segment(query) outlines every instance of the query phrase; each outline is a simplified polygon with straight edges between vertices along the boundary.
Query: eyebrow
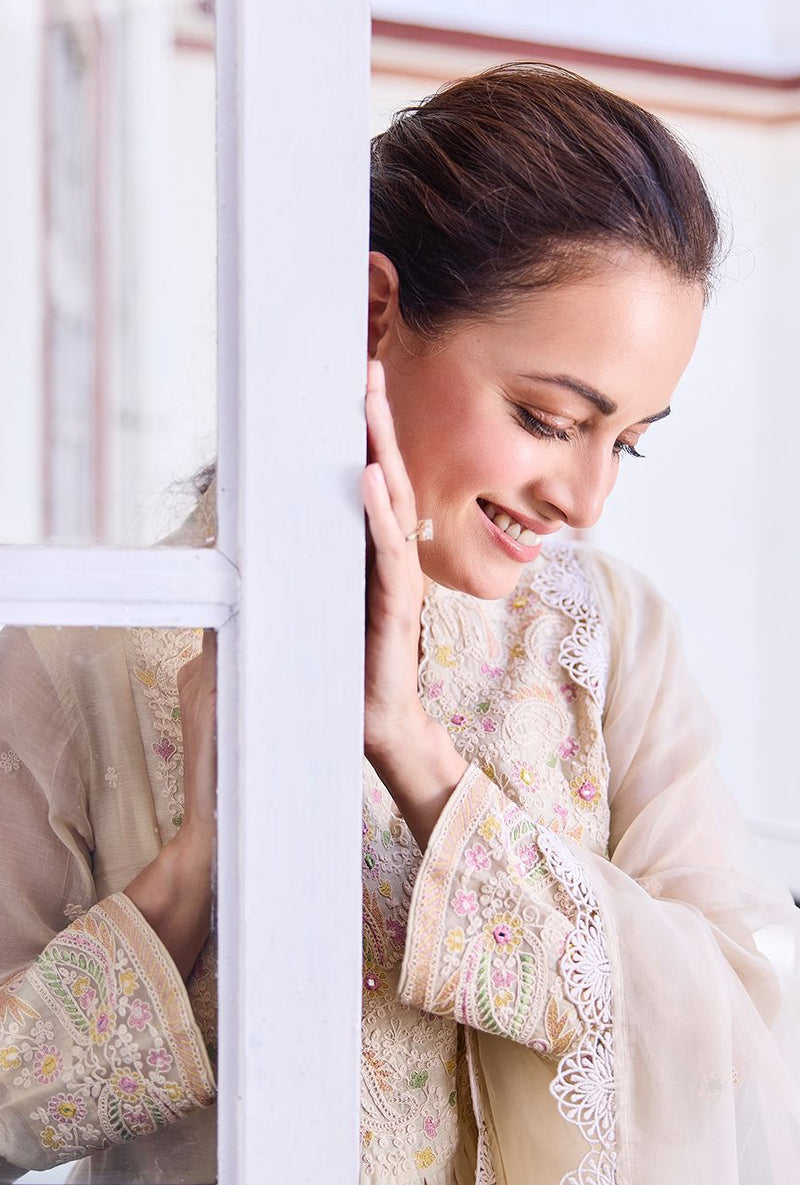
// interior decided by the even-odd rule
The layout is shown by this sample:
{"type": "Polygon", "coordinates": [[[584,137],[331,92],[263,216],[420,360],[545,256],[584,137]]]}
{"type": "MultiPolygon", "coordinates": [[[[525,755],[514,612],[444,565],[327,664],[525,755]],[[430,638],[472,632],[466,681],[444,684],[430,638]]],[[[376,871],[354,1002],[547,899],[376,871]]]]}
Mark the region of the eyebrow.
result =
{"type": "MultiPolygon", "coordinates": [[[[552,383],[569,389],[582,396],[596,406],[604,416],[610,416],[618,410],[618,405],[613,401],[586,383],[571,376],[558,374],[556,375],[537,372],[533,373],[520,373],[519,377],[552,383]]],[[[672,412],[669,406],[661,411],[637,421],[635,423],[653,423],[667,416],[672,412]]]]}

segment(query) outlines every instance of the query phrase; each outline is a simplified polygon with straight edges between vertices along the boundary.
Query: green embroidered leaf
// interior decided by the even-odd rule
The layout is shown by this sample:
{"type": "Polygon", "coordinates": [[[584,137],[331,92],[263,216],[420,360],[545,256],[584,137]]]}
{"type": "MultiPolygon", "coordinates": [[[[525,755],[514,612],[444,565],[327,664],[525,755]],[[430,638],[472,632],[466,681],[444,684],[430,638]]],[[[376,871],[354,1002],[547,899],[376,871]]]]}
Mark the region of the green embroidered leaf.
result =
{"type": "Polygon", "coordinates": [[[478,712],[485,713],[489,711],[490,704],[489,701],[484,701],[476,705],[478,712]]]}
{"type": "Polygon", "coordinates": [[[390,848],[393,844],[393,842],[390,831],[384,830],[382,833],[382,840],[385,848],[390,848]]]}
{"type": "Polygon", "coordinates": [[[495,1016],[491,992],[490,976],[491,970],[491,955],[487,953],[480,956],[478,965],[474,998],[480,1027],[485,1031],[502,1036],[503,1031],[495,1016]]]}
{"type": "Polygon", "coordinates": [[[415,1071],[410,1074],[408,1081],[410,1089],[423,1089],[428,1082],[429,1074],[427,1070],[415,1071]]]}
{"type": "Polygon", "coordinates": [[[456,1105],[456,1090],[452,1090],[448,1098],[448,1104],[452,1107],[456,1105]]]}
{"type": "Polygon", "coordinates": [[[517,995],[513,1019],[508,1034],[513,1038],[519,1037],[520,1033],[528,1018],[534,993],[536,967],[534,958],[529,952],[520,952],[517,957],[518,961],[518,972],[517,995]]]}

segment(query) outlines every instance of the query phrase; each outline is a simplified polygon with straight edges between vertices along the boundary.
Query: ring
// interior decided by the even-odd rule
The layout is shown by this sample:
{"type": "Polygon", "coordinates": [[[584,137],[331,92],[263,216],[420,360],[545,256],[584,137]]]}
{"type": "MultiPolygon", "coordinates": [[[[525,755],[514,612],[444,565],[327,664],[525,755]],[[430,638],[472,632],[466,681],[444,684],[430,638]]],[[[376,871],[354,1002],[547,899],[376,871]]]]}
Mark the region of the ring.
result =
{"type": "Polygon", "coordinates": [[[418,521],[417,526],[414,530],[405,536],[406,541],[429,541],[433,539],[433,519],[426,518],[418,521]]]}

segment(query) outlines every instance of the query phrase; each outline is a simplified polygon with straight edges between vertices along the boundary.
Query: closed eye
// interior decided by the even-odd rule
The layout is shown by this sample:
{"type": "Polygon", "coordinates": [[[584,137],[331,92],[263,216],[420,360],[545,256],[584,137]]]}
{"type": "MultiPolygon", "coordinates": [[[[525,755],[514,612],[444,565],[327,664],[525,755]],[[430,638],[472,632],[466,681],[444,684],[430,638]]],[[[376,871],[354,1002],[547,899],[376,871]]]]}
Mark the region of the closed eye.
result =
{"type": "MultiPolygon", "coordinates": [[[[541,438],[550,440],[555,439],[566,442],[572,440],[572,434],[567,430],[555,428],[534,416],[525,408],[519,405],[514,405],[521,424],[529,432],[541,438]]],[[[618,456],[623,452],[643,460],[645,455],[638,452],[631,444],[617,440],[613,447],[614,454],[618,456]]]]}

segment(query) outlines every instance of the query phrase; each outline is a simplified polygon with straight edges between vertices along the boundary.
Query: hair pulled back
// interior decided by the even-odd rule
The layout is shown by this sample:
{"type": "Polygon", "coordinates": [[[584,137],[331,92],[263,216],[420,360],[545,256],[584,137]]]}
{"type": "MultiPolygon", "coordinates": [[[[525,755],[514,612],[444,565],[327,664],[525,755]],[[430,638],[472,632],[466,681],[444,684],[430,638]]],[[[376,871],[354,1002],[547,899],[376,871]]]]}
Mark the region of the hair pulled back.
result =
{"type": "Polygon", "coordinates": [[[603,250],[625,247],[647,252],[682,282],[701,284],[707,304],[720,251],[720,223],[696,164],[680,141],[656,116],[628,100],[563,67],[543,62],[509,62],[449,83],[424,100],[396,111],[388,129],[371,140],[371,206],[370,249],[390,257],[400,277],[399,308],[402,318],[423,340],[434,341],[454,323],[502,313],[521,295],[589,275],[603,250]]]}

